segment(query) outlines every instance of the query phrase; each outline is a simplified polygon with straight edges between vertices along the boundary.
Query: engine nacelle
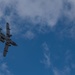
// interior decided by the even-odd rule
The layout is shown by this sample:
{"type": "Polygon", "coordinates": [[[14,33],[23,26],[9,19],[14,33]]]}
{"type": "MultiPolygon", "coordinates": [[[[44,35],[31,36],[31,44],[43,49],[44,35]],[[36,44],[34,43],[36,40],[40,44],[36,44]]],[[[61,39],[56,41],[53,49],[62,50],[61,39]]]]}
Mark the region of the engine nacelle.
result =
{"type": "Polygon", "coordinates": [[[13,36],[10,34],[11,35],[7,34],[8,38],[9,37],[13,36]]]}
{"type": "Polygon", "coordinates": [[[9,46],[11,46],[10,44],[9,46]]]}

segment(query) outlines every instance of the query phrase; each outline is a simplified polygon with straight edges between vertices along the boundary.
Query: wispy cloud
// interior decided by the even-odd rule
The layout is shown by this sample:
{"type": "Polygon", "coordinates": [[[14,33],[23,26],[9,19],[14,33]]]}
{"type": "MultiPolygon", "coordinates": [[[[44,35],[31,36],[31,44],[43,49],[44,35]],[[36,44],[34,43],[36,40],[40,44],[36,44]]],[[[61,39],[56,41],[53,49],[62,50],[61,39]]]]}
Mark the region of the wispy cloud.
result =
{"type": "MultiPolygon", "coordinates": [[[[71,50],[66,50],[66,52],[65,52],[63,57],[65,57],[65,58],[63,58],[64,60],[63,60],[63,64],[61,64],[62,67],[59,68],[58,66],[54,66],[54,63],[52,67],[52,71],[53,71],[54,75],[71,75],[72,74],[72,72],[75,69],[75,64],[72,58],[74,57],[73,54],[71,53],[71,50]],[[64,65],[63,64],[64,64],[64,65]],[[63,66],[62,65],[63,65],[63,66]]],[[[58,60],[58,63],[60,60],[58,60]]],[[[60,65],[60,64],[59,64],[60,65]]]]}
{"type": "Polygon", "coordinates": [[[10,71],[7,64],[5,63],[1,63],[0,66],[0,75],[13,75],[10,71]]]}
{"type": "Polygon", "coordinates": [[[30,39],[30,40],[34,38],[35,36],[35,35],[32,31],[28,31],[23,35],[26,39],[30,39]]]}
{"type": "Polygon", "coordinates": [[[75,69],[75,63],[71,63],[72,68],[75,69]]]}
{"type": "Polygon", "coordinates": [[[50,51],[48,46],[47,43],[43,43],[42,46],[44,51],[43,56],[44,54],[42,61],[41,59],[41,63],[42,63],[46,66],[44,67],[50,68],[51,64],[50,55],[50,51]]]}
{"type": "Polygon", "coordinates": [[[0,52],[0,53],[0,75],[15,75],[10,71],[9,67],[5,61],[4,63],[3,56],[2,52],[0,52]]]}
{"type": "Polygon", "coordinates": [[[65,66],[64,69],[61,70],[57,68],[54,68],[53,71],[54,75],[70,75],[71,71],[71,69],[67,66],[65,66]]]}

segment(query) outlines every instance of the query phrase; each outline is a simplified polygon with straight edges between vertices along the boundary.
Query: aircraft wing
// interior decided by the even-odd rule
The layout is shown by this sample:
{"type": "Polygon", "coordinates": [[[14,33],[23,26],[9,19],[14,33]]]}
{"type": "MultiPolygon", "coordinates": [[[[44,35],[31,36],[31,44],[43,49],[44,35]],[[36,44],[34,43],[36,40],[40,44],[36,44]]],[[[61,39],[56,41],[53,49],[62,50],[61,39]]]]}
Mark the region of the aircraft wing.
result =
{"type": "Polygon", "coordinates": [[[5,43],[5,48],[4,49],[3,56],[5,57],[8,51],[8,47],[10,47],[6,44],[8,43],[5,43]]]}
{"type": "Polygon", "coordinates": [[[10,38],[10,32],[9,23],[6,23],[6,36],[10,38]]]}

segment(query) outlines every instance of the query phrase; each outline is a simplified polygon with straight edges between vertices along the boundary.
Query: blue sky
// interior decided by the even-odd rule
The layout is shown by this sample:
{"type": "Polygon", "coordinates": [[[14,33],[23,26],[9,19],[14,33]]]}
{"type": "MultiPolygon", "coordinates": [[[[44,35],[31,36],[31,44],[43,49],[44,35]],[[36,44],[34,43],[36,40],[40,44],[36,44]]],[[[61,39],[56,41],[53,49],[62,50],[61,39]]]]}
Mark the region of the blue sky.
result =
{"type": "Polygon", "coordinates": [[[4,58],[2,55],[2,54],[4,47],[4,43],[0,43],[0,75],[75,75],[75,1],[73,0],[35,0],[0,0],[0,27],[2,27],[4,34],[5,32],[6,21],[7,22],[9,22],[11,29],[11,34],[14,36],[10,37],[19,45],[16,47],[11,46],[9,49],[7,56],[4,58]]]}

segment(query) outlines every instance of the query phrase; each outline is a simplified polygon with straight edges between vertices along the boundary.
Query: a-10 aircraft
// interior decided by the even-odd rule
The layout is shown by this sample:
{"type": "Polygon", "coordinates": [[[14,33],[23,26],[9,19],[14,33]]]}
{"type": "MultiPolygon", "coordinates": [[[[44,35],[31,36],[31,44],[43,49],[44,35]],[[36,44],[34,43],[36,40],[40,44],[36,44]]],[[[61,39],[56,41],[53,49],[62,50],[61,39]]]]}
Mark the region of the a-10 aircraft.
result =
{"type": "Polygon", "coordinates": [[[0,27],[0,41],[4,43],[5,41],[5,48],[4,46],[3,56],[5,57],[8,51],[8,47],[12,45],[15,46],[17,46],[17,44],[9,38],[13,35],[10,34],[10,30],[9,23],[6,23],[6,35],[1,32],[2,29],[0,27]]]}

